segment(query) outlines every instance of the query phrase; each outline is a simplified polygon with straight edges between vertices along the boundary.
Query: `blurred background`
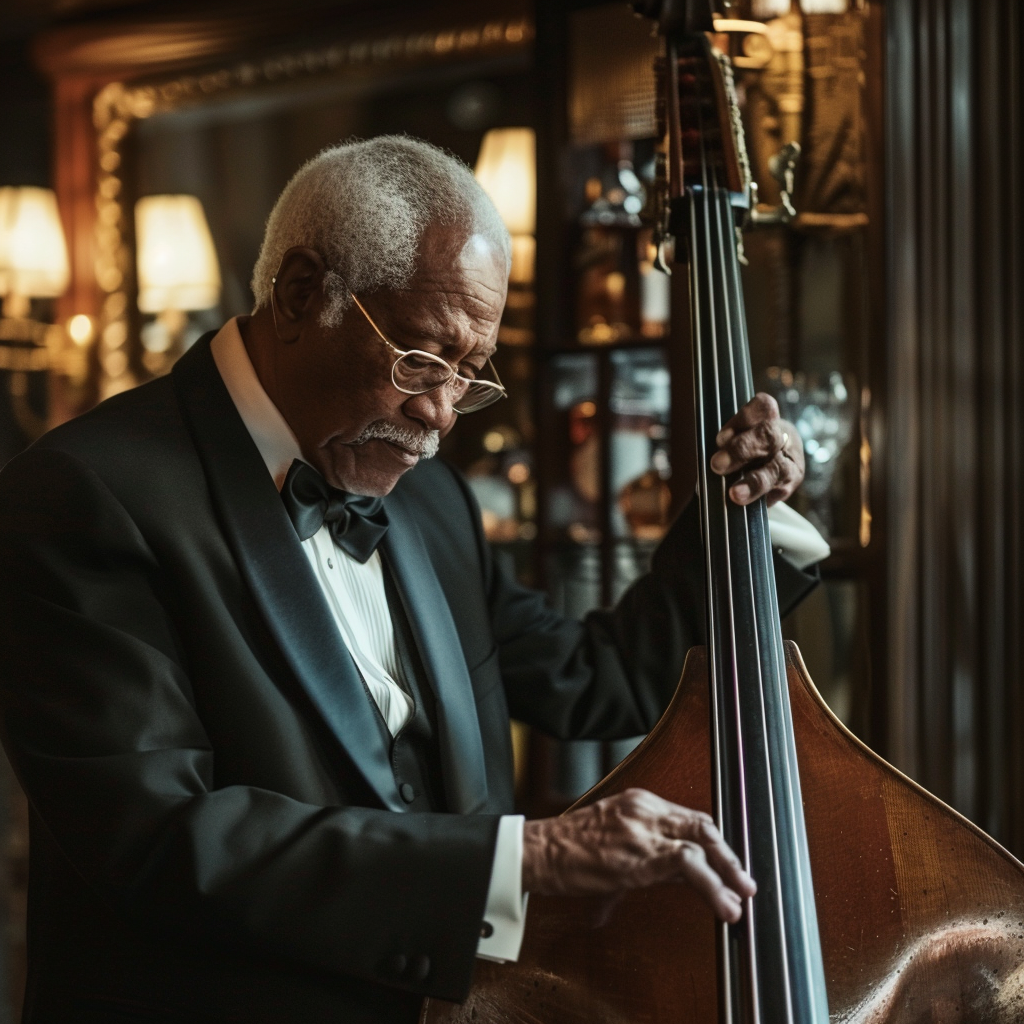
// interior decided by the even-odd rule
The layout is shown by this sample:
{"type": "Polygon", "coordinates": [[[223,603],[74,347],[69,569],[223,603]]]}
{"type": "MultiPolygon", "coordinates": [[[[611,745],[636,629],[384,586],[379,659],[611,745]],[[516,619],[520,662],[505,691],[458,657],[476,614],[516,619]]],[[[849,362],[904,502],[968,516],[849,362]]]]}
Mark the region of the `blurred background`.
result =
{"type": "MultiPolygon", "coordinates": [[[[514,234],[515,261],[496,363],[511,398],[461,422],[442,449],[471,479],[491,542],[511,573],[547,591],[554,606],[574,616],[615,601],[644,569],[667,525],[691,497],[695,481],[687,284],[656,271],[647,217],[654,164],[656,39],[624,2],[493,0],[490,4],[293,0],[290,4],[125,0],[5,0],[0,30],[0,464],[52,426],[168,369],[201,334],[252,308],[249,279],[272,203],[298,166],[326,146],[348,138],[403,131],[443,146],[473,166],[514,234]]],[[[732,56],[764,224],[746,235],[744,279],[755,378],[801,432],[809,475],[794,504],[831,543],[820,589],[784,624],[832,711],[861,739],[1018,853],[1024,853],[1021,504],[1024,449],[1021,295],[1021,12],[1014,0],[740,0],[721,4],[715,42],[732,56]],[[787,184],[785,146],[794,141],[803,151],[787,184]]],[[[557,813],[597,781],[639,741],[561,744],[514,726],[518,801],[527,814],[557,813]]],[[[0,1021],[18,1019],[23,972],[27,837],[24,799],[6,768],[0,804],[0,1021]]]]}

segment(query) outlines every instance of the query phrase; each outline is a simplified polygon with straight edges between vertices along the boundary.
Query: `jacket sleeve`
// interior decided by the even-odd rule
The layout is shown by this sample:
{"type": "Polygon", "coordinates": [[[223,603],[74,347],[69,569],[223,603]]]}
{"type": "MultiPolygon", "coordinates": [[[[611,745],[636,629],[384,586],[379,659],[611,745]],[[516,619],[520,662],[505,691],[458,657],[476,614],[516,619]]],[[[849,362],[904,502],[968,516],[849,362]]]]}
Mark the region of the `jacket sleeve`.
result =
{"type": "Polygon", "coordinates": [[[269,790],[235,785],[217,788],[215,752],[203,727],[158,560],[131,518],[95,473],[63,452],[37,448],[16,459],[0,476],[0,707],[4,743],[28,798],[67,861],[101,899],[138,927],[192,947],[245,950],[422,994],[460,998],[469,986],[490,873],[499,817],[396,813],[370,808],[308,805],[269,790]]]}
{"type": "MultiPolygon", "coordinates": [[[[542,594],[517,584],[501,570],[480,534],[478,538],[485,566],[485,581],[511,715],[559,738],[613,739],[646,733],[654,726],[676,689],[687,650],[705,642],[705,585],[698,505],[691,500],[654,553],[650,570],[633,584],[612,609],[592,611],[580,623],[553,612],[542,594]]],[[[801,571],[776,553],[775,564],[780,607],[784,616],[818,583],[817,570],[801,571]]]]}

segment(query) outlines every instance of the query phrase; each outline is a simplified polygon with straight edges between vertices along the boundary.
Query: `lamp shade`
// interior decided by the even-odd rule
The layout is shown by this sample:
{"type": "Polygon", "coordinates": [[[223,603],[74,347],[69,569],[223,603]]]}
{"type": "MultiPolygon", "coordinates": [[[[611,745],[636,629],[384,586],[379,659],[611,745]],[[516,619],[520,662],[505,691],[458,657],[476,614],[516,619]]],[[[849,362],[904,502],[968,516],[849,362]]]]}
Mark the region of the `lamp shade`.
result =
{"type": "Polygon", "coordinates": [[[849,0],[800,0],[800,5],[805,14],[841,14],[846,12],[849,8],[849,0]]]}
{"type": "Polygon", "coordinates": [[[158,313],[170,310],[184,311],[209,309],[219,304],[221,280],[215,249],[202,205],[196,197],[188,195],[156,195],[143,198],[136,203],[135,212],[139,309],[145,313],[158,313]]]}
{"type": "Polygon", "coordinates": [[[535,230],[536,208],[536,179],[535,134],[529,127],[493,129],[487,132],[483,139],[475,170],[476,178],[495,204],[510,233],[514,235],[532,235],[535,230]]]}
{"type": "Polygon", "coordinates": [[[66,290],[70,277],[67,251],[54,191],[33,187],[2,187],[0,191],[0,293],[33,298],[57,297],[66,290]]]}
{"type": "Polygon", "coordinates": [[[751,7],[751,13],[754,18],[765,21],[784,16],[790,13],[792,5],[790,0],[753,0],[751,7]]]}

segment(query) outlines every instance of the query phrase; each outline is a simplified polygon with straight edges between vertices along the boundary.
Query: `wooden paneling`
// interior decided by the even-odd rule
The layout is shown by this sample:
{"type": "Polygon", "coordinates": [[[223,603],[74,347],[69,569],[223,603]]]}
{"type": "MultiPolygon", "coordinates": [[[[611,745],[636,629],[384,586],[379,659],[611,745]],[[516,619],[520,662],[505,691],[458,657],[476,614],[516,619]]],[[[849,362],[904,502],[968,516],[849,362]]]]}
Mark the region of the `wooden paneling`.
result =
{"type": "Polygon", "coordinates": [[[1020,853],[1024,847],[1022,627],[1021,499],[1024,482],[1020,300],[1021,276],[1021,15],[1018,0],[893,0],[887,6],[889,50],[887,114],[889,314],[888,403],[890,755],[896,764],[1020,853]]]}

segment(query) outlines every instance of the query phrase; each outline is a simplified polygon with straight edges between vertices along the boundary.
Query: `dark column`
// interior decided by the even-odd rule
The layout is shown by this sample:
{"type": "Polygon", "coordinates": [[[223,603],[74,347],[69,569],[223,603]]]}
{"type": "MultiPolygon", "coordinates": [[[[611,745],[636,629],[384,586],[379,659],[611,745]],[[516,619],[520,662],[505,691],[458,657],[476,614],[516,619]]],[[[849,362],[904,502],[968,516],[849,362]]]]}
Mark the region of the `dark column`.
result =
{"type": "Polygon", "coordinates": [[[1021,525],[1024,484],[1024,373],[1020,314],[1021,266],[1021,15],[1018,0],[892,0],[888,5],[887,165],[889,300],[888,418],[889,598],[890,755],[896,764],[1020,854],[1024,851],[1024,632],[1021,525]]]}

